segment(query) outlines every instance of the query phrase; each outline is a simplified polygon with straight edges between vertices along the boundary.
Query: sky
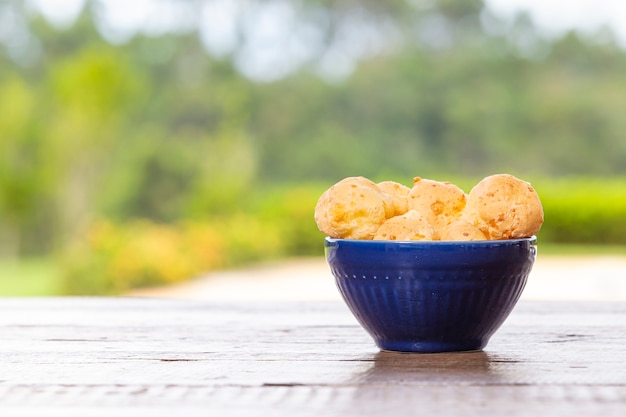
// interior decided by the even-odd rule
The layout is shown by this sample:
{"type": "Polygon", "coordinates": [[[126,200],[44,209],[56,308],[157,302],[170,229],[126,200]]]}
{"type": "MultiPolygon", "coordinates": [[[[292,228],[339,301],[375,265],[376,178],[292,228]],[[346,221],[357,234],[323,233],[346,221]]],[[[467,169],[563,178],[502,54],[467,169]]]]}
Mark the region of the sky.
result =
{"type": "Polygon", "coordinates": [[[528,11],[536,25],[548,34],[557,35],[571,29],[575,29],[584,32],[592,32],[604,25],[611,27],[615,33],[621,45],[626,47],[626,1],[620,0],[485,0],[486,4],[499,16],[512,16],[518,11],[528,11]]]}
{"type": "MultiPolygon", "coordinates": [[[[500,16],[510,16],[519,10],[528,11],[538,25],[548,31],[556,33],[573,28],[585,30],[594,29],[603,24],[607,24],[613,27],[619,33],[621,38],[626,38],[626,2],[619,0],[485,0],[486,4],[500,16]]],[[[166,3],[158,0],[104,0],[109,6],[107,14],[114,24],[125,27],[132,27],[152,19],[160,3],[166,3]]],[[[53,21],[60,25],[71,23],[83,4],[84,0],[29,0],[34,5],[53,21]]],[[[162,14],[157,20],[163,21],[170,20],[167,15],[162,14]]],[[[232,5],[235,1],[220,1],[225,6],[232,5]]]]}
{"type": "MultiPolygon", "coordinates": [[[[180,8],[173,7],[171,2],[160,0],[101,0],[100,18],[101,32],[112,43],[121,43],[132,36],[139,27],[145,33],[152,34],[183,29],[190,18],[203,21],[201,36],[206,46],[217,56],[228,53],[236,41],[233,18],[239,7],[248,7],[243,0],[211,0],[201,16],[184,15],[180,8]]],[[[298,62],[305,62],[309,57],[311,46],[319,41],[313,32],[294,24],[293,10],[281,2],[275,2],[273,6],[264,8],[263,12],[255,14],[254,31],[246,58],[241,61],[240,69],[250,77],[259,79],[278,78],[294,69],[298,62]],[[284,24],[276,25],[277,20],[284,24]]],[[[484,0],[494,14],[505,19],[510,18],[520,11],[526,11],[546,36],[555,36],[572,29],[585,33],[591,33],[599,30],[604,24],[612,28],[619,42],[626,50],[626,1],[620,0],[484,0]]],[[[54,24],[60,27],[70,25],[81,9],[84,0],[27,0],[30,4],[54,24]]],[[[346,57],[346,50],[356,55],[362,51],[352,51],[354,46],[363,45],[363,36],[370,36],[374,41],[377,34],[347,33],[347,44],[342,50],[328,52],[327,61],[333,64],[328,70],[340,76],[351,72],[351,56],[346,57]]],[[[324,72],[324,59],[320,63],[324,72]]]]}

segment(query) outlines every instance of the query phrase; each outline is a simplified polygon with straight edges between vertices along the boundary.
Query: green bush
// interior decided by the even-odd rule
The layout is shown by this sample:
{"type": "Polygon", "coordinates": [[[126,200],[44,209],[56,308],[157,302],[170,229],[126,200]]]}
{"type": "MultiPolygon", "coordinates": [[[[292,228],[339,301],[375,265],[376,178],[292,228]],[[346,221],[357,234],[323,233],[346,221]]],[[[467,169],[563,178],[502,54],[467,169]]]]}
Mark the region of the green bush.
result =
{"type": "Polygon", "coordinates": [[[222,263],[226,266],[231,267],[261,260],[275,258],[288,255],[285,251],[285,243],[277,226],[247,214],[238,213],[231,216],[213,220],[212,226],[221,237],[224,244],[224,258],[222,263]]]}
{"type": "Polygon", "coordinates": [[[323,252],[323,236],[314,221],[313,217],[316,203],[320,196],[329,185],[319,184],[301,184],[290,186],[292,185],[277,186],[267,189],[252,197],[247,210],[250,214],[273,226],[279,232],[284,245],[285,254],[291,256],[299,256],[318,255],[323,252]]]}
{"type": "Polygon", "coordinates": [[[569,179],[563,180],[542,181],[534,184],[540,196],[544,208],[545,218],[544,224],[539,234],[542,241],[557,243],[601,244],[621,244],[626,245],[626,179],[569,179]]]}

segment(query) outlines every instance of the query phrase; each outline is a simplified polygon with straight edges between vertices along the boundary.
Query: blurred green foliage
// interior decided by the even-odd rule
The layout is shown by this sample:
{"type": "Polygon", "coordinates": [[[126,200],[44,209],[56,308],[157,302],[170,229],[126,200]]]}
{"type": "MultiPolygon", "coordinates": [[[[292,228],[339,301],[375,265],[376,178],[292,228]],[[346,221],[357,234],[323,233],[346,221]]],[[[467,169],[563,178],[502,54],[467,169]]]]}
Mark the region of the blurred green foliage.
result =
{"type": "MultiPolygon", "coordinates": [[[[110,43],[102,33],[98,2],[89,0],[77,20],[68,27],[53,26],[19,0],[0,3],[0,16],[21,17],[7,31],[23,25],[21,39],[32,47],[22,48],[16,37],[0,38],[0,258],[62,254],[67,293],[117,293],[130,287],[180,281],[206,270],[272,257],[321,254],[320,236],[312,219],[313,207],[322,190],[342,178],[359,174],[375,180],[393,179],[407,184],[413,176],[453,181],[466,189],[483,176],[505,171],[536,184],[545,207],[546,222],[540,236],[543,241],[624,244],[626,179],[626,54],[607,31],[585,36],[572,32],[553,39],[545,39],[525,14],[508,23],[497,19],[479,0],[395,1],[278,1],[294,11],[295,26],[320,35],[308,58],[290,71],[270,80],[258,80],[242,71],[254,32],[249,18],[236,20],[239,35],[228,53],[215,54],[202,43],[202,26],[151,35],[139,33],[124,42],[110,43]],[[345,76],[330,76],[319,69],[324,65],[340,64],[350,58],[354,69],[345,76]]],[[[184,2],[192,11],[210,2],[184,2]]],[[[272,6],[259,0],[248,12],[272,6]]]]}
{"type": "Polygon", "coordinates": [[[322,237],[311,219],[316,201],[323,190],[318,187],[296,185],[267,191],[262,195],[251,196],[247,205],[241,207],[238,212],[212,218],[201,222],[183,221],[166,224],[145,220],[136,220],[117,224],[107,220],[96,221],[74,238],[61,255],[63,275],[61,287],[65,294],[119,294],[134,288],[177,283],[197,276],[205,272],[219,268],[231,267],[251,262],[288,256],[319,255],[323,250],[322,237]]]}
{"type": "Polygon", "coordinates": [[[555,243],[598,244],[626,244],[626,179],[592,179],[588,180],[580,179],[542,181],[538,183],[537,189],[541,196],[546,218],[545,223],[540,235],[542,240],[555,243]]]}

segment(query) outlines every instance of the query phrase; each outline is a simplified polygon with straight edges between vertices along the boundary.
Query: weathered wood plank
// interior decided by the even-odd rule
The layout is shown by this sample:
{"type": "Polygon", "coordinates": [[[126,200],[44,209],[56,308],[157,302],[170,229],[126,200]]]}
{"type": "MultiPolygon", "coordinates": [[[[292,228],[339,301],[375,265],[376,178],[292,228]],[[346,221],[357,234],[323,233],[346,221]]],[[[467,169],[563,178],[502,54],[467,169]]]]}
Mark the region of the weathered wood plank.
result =
{"type": "Polygon", "coordinates": [[[379,351],[341,303],[221,304],[185,301],[123,298],[53,298],[49,299],[0,299],[0,412],[4,415],[38,415],[45,406],[46,413],[96,415],[113,412],[117,415],[171,415],[173,409],[186,415],[281,415],[297,413],[301,415],[414,415],[416,410],[444,415],[526,415],[535,411],[552,415],[626,415],[626,303],[564,303],[522,302],[483,352],[448,354],[402,354],[379,351]]]}

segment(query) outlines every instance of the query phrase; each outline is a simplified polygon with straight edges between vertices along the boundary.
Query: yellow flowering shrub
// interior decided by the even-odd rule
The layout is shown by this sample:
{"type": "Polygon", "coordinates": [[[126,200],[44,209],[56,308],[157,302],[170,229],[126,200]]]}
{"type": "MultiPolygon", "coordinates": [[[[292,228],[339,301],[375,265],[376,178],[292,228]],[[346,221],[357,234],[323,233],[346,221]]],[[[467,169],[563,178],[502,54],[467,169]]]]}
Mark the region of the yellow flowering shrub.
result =
{"type": "Polygon", "coordinates": [[[183,281],[205,272],[220,267],[224,261],[224,240],[216,231],[204,224],[163,225],[145,221],[136,221],[129,224],[117,225],[107,221],[96,221],[72,243],[63,256],[64,286],[68,294],[118,294],[133,288],[170,284],[183,281]]]}

